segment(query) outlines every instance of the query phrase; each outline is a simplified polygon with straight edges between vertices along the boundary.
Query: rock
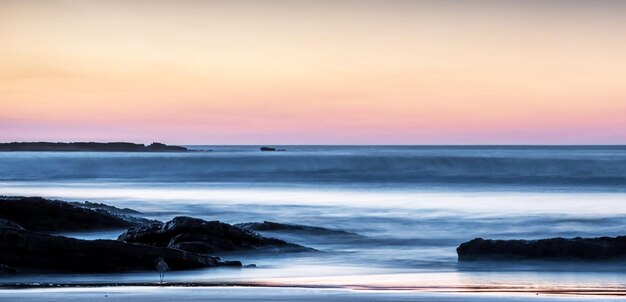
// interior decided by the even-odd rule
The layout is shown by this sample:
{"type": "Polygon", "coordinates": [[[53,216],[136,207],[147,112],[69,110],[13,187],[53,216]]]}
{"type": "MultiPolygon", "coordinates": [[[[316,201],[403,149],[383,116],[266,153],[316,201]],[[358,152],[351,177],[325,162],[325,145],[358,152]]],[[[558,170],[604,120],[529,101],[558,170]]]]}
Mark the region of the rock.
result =
{"type": "Polygon", "coordinates": [[[242,223],[234,225],[234,226],[252,231],[265,231],[269,232],[274,231],[284,231],[306,233],[314,235],[336,235],[359,236],[358,234],[341,230],[325,228],[321,227],[310,226],[295,224],[288,224],[266,221],[261,222],[256,222],[242,223]]]}
{"type": "Polygon", "coordinates": [[[146,226],[131,228],[119,236],[118,240],[131,243],[137,243],[161,247],[168,247],[198,253],[211,253],[247,250],[265,250],[293,252],[306,251],[313,251],[313,249],[272,238],[267,238],[253,232],[218,221],[209,221],[188,217],[177,217],[164,224],[154,224],[146,226]]]}
{"type": "Polygon", "coordinates": [[[78,151],[85,152],[180,152],[189,151],[187,148],[179,146],[170,146],[160,143],[153,143],[147,146],[143,144],[139,144],[124,142],[111,142],[107,143],[85,142],[60,143],[48,142],[12,142],[10,143],[0,143],[0,151],[53,151],[74,152],[78,151]]]}
{"type": "Polygon", "coordinates": [[[286,149],[280,149],[269,147],[262,147],[261,146],[260,151],[286,151],[286,149]]]}
{"type": "Polygon", "coordinates": [[[139,215],[143,213],[132,209],[126,208],[121,209],[116,207],[101,203],[97,203],[86,201],[82,202],[68,202],[72,205],[84,208],[93,209],[101,209],[113,214],[128,215],[139,215]]]}
{"type": "Polygon", "coordinates": [[[144,225],[149,224],[160,223],[160,221],[147,219],[139,216],[137,216],[143,213],[132,209],[126,208],[121,209],[116,207],[101,203],[95,203],[87,201],[82,202],[70,202],[70,204],[80,207],[103,213],[107,215],[111,215],[116,216],[122,219],[127,221],[133,225],[144,225]]]}
{"type": "Polygon", "coordinates": [[[172,270],[178,270],[222,266],[241,266],[240,262],[223,261],[221,258],[193,253],[167,248],[162,248],[126,243],[114,240],[82,240],[33,232],[24,230],[5,228],[0,228],[0,263],[10,266],[24,273],[44,272],[65,273],[104,273],[138,271],[150,271],[155,270],[156,259],[163,257],[172,270]]]}
{"type": "Polygon", "coordinates": [[[0,264],[0,275],[18,274],[18,270],[16,269],[3,264],[0,264]]]}
{"type": "Polygon", "coordinates": [[[130,221],[121,216],[112,214],[103,210],[92,210],[70,204],[62,201],[45,199],[40,197],[0,197],[0,218],[13,222],[28,230],[47,232],[76,231],[126,228],[142,224],[141,221],[130,221]]]}
{"type": "Polygon", "coordinates": [[[24,228],[22,227],[18,224],[12,221],[4,219],[0,219],[0,228],[10,228],[23,230],[24,228]]]}
{"type": "Polygon", "coordinates": [[[578,238],[555,238],[536,240],[486,240],[481,238],[477,238],[461,244],[457,249],[458,258],[460,261],[481,260],[510,260],[522,259],[545,260],[599,260],[626,259],[626,236],[621,236],[617,237],[578,238]]]}
{"type": "Polygon", "coordinates": [[[158,152],[167,151],[177,151],[179,152],[184,151],[188,151],[188,149],[184,147],[180,146],[171,146],[156,142],[152,143],[144,148],[148,151],[154,151],[158,152]]]}

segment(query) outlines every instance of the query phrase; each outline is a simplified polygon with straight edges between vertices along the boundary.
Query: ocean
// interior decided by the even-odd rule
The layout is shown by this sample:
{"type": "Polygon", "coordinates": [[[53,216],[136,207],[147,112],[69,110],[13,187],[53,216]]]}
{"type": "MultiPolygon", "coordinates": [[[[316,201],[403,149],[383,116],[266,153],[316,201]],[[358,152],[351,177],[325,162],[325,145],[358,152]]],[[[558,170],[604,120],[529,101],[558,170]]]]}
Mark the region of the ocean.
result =
{"type": "MultiPolygon", "coordinates": [[[[348,231],[355,235],[284,232],[265,232],[261,233],[318,249],[322,252],[283,254],[232,253],[219,256],[258,265],[253,269],[210,269],[168,273],[166,280],[299,285],[378,289],[490,286],[536,288],[626,288],[626,263],[458,262],[455,249],[461,243],[477,237],[499,239],[524,239],[626,235],[626,146],[276,146],[288,150],[280,152],[260,152],[258,146],[187,146],[199,152],[172,153],[26,152],[0,152],[0,195],[40,196],[71,201],[95,201],[142,211],[145,217],[164,221],[182,215],[234,223],[261,221],[304,224],[348,231]]],[[[2,276],[0,282],[70,282],[155,281],[159,274],[146,272],[109,275],[2,276]]],[[[116,238],[123,230],[101,232],[62,234],[85,239],[116,238]]]]}

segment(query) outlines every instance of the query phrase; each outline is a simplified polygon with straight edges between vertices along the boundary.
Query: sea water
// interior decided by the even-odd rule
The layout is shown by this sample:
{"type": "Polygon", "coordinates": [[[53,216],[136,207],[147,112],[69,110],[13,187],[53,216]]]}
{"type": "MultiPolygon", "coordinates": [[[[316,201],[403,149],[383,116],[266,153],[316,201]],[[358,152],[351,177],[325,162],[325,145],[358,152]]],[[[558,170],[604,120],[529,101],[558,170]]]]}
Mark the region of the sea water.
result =
{"type": "MultiPolygon", "coordinates": [[[[29,195],[73,201],[87,200],[140,210],[145,217],[164,221],[182,215],[233,223],[261,221],[304,224],[354,232],[355,236],[285,232],[262,233],[318,249],[319,253],[274,254],[270,253],[235,253],[219,255],[225,258],[258,264],[256,269],[214,269],[169,273],[166,279],[173,281],[219,282],[335,286],[357,288],[399,288],[489,286],[605,288],[626,288],[626,263],[458,262],[455,249],[461,243],[477,237],[499,239],[524,239],[626,235],[626,147],[620,146],[277,146],[288,151],[260,152],[258,146],[188,146],[198,152],[171,153],[37,152],[0,152],[0,195],[29,195]]],[[[111,275],[61,275],[2,277],[1,282],[95,282],[154,281],[159,275],[147,272],[111,275]]],[[[123,230],[100,232],[63,234],[84,239],[115,239],[123,230]]]]}

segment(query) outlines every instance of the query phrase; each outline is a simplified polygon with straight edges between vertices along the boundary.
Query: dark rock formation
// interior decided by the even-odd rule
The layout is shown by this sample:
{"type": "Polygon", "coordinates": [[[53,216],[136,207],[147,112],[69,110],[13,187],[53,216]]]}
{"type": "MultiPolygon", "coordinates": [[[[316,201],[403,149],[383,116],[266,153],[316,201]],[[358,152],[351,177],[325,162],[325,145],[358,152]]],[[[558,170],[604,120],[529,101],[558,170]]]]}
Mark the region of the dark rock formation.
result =
{"type": "Polygon", "coordinates": [[[260,151],[286,151],[286,149],[279,149],[271,147],[262,147],[261,146],[260,151]]]}
{"type": "Polygon", "coordinates": [[[87,201],[82,202],[70,202],[70,204],[79,207],[88,209],[108,215],[116,216],[128,222],[132,225],[144,225],[149,224],[160,223],[160,221],[147,219],[139,216],[137,216],[143,213],[132,209],[126,208],[121,209],[116,207],[101,203],[94,203],[87,201]]]}
{"type": "Polygon", "coordinates": [[[486,240],[481,238],[477,238],[461,244],[457,249],[458,258],[460,261],[477,260],[517,260],[522,259],[545,260],[599,260],[626,259],[626,236],[619,237],[577,238],[570,239],[564,238],[555,238],[536,240],[486,240]]]}
{"type": "Polygon", "coordinates": [[[210,253],[246,250],[300,251],[312,251],[312,249],[273,238],[267,238],[253,232],[218,221],[208,221],[187,217],[177,217],[164,224],[156,224],[132,228],[119,236],[118,240],[127,242],[144,244],[161,247],[168,247],[198,253],[210,253]]]}
{"type": "Polygon", "coordinates": [[[15,274],[19,273],[18,272],[18,270],[16,269],[3,264],[0,264],[0,275],[15,274]]]}
{"type": "Polygon", "coordinates": [[[237,224],[234,226],[241,228],[253,231],[265,231],[269,232],[274,231],[281,231],[298,232],[311,234],[318,235],[336,235],[359,236],[358,234],[341,230],[324,228],[322,227],[309,226],[296,224],[288,224],[266,221],[261,222],[254,222],[237,224]]]}
{"type": "Polygon", "coordinates": [[[184,147],[180,146],[171,146],[156,142],[153,142],[153,143],[145,147],[146,150],[151,151],[161,152],[164,151],[175,151],[179,152],[184,151],[188,151],[188,149],[184,147]]]}
{"type": "Polygon", "coordinates": [[[84,208],[93,209],[101,209],[113,214],[128,215],[138,215],[143,213],[129,208],[123,208],[123,209],[101,203],[97,203],[86,201],[82,202],[68,202],[72,205],[84,208]]]}
{"type": "Polygon", "coordinates": [[[0,228],[10,228],[23,230],[24,228],[22,227],[18,224],[12,221],[0,218],[0,228]]]}
{"type": "Polygon", "coordinates": [[[32,231],[54,232],[67,231],[80,231],[91,230],[125,228],[142,224],[142,220],[132,221],[121,216],[112,214],[104,210],[93,210],[80,207],[62,201],[54,200],[50,200],[38,197],[0,197],[0,219],[4,219],[32,231]]]}
{"type": "Polygon", "coordinates": [[[217,257],[197,254],[173,249],[131,244],[113,240],[81,240],[59,236],[55,236],[11,228],[0,228],[0,263],[25,273],[36,272],[91,273],[104,273],[149,270],[155,270],[156,259],[163,257],[172,270],[177,270],[221,266],[241,266],[240,261],[226,262],[217,257]]]}
{"type": "Polygon", "coordinates": [[[69,152],[73,151],[94,152],[180,152],[189,151],[187,148],[179,146],[170,146],[160,143],[153,143],[149,145],[121,142],[102,143],[90,142],[56,143],[50,142],[13,142],[9,143],[0,143],[0,151],[58,151],[69,152]]]}

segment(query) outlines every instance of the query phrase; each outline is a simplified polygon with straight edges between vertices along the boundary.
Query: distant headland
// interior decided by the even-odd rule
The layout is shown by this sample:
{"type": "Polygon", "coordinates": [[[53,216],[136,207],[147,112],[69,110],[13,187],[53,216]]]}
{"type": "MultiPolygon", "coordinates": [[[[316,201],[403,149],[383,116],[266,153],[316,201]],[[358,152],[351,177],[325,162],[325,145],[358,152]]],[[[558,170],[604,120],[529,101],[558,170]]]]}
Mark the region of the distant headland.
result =
{"type": "Polygon", "coordinates": [[[149,145],[140,144],[125,142],[111,142],[107,143],[87,142],[57,143],[59,142],[13,142],[9,143],[0,143],[0,152],[17,151],[38,151],[42,152],[47,151],[56,151],[69,152],[73,151],[94,152],[185,152],[190,150],[181,146],[171,146],[156,142],[149,145]]]}

